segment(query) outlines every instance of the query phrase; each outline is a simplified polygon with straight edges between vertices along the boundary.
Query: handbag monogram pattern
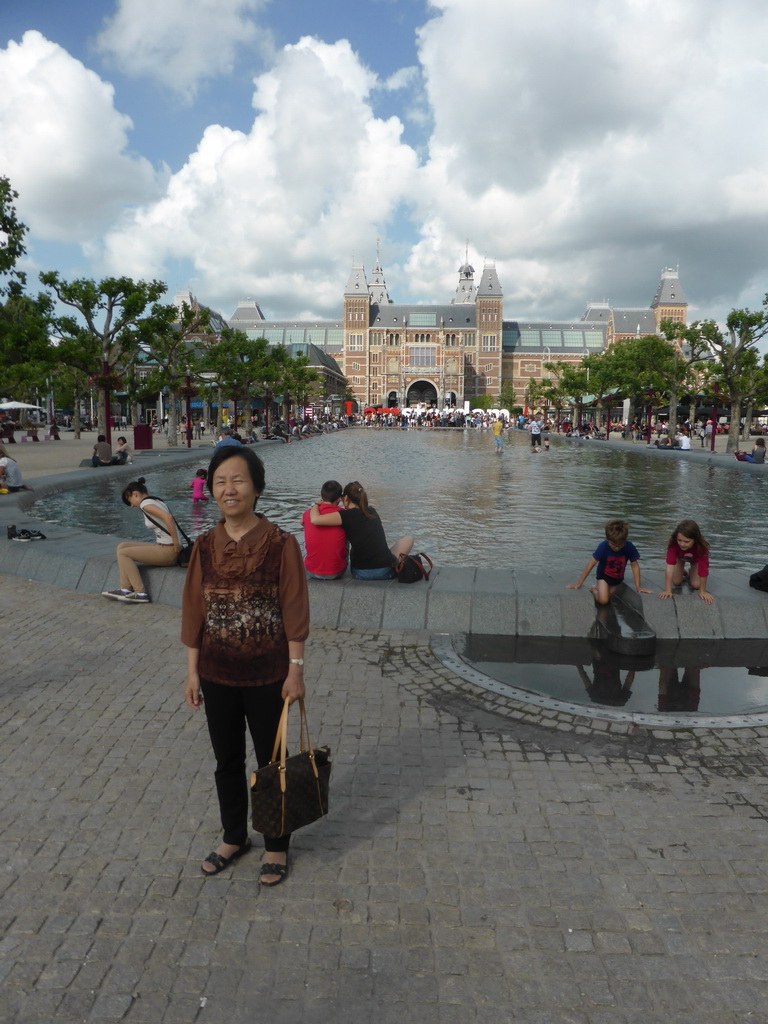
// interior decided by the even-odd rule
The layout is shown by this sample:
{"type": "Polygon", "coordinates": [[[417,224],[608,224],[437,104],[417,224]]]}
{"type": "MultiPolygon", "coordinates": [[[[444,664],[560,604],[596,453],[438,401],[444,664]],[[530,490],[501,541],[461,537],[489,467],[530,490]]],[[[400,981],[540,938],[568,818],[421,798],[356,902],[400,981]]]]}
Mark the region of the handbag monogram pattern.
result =
{"type": "Polygon", "coordinates": [[[286,698],[278,727],[270,764],[252,773],[251,782],[252,823],[255,830],[270,838],[278,838],[289,834],[327,814],[330,773],[331,769],[330,750],[327,746],[312,748],[303,699],[298,701],[301,719],[300,752],[287,757],[287,739],[289,702],[286,698]]]}

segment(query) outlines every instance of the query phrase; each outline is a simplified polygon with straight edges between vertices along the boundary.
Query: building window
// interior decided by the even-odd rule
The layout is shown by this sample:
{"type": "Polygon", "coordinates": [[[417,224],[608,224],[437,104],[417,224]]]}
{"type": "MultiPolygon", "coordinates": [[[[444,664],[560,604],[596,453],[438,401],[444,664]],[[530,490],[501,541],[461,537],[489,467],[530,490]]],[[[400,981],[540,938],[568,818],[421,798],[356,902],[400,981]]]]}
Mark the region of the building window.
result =
{"type": "Polygon", "coordinates": [[[360,384],[360,378],[357,376],[353,376],[353,384],[358,385],[360,384]]]}
{"type": "Polygon", "coordinates": [[[420,347],[418,348],[409,348],[409,352],[408,361],[411,366],[424,367],[436,365],[436,349],[433,347],[425,348],[420,347]]]}
{"type": "Polygon", "coordinates": [[[370,333],[369,338],[371,345],[381,345],[383,340],[382,333],[383,332],[377,331],[370,333]]]}
{"type": "Polygon", "coordinates": [[[399,345],[400,342],[399,333],[389,333],[387,337],[387,341],[388,345],[392,346],[399,345]]]}
{"type": "Polygon", "coordinates": [[[445,343],[447,347],[455,347],[457,344],[457,335],[454,333],[449,333],[445,335],[445,343]]]}
{"type": "Polygon", "coordinates": [[[371,353],[371,364],[374,365],[378,365],[379,363],[379,355],[376,351],[375,353],[371,353]]]}
{"type": "Polygon", "coordinates": [[[353,361],[352,365],[352,369],[355,371],[359,371],[361,368],[359,363],[353,361]]]}
{"type": "Polygon", "coordinates": [[[462,336],[462,345],[465,347],[469,347],[475,345],[475,337],[473,333],[464,333],[462,336]]]}
{"type": "Polygon", "coordinates": [[[349,334],[349,342],[348,346],[350,351],[363,350],[363,334],[349,334]]]}
{"type": "Polygon", "coordinates": [[[496,335],[482,335],[482,351],[487,352],[496,351],[497,345],[497,339],[496,335]]]}

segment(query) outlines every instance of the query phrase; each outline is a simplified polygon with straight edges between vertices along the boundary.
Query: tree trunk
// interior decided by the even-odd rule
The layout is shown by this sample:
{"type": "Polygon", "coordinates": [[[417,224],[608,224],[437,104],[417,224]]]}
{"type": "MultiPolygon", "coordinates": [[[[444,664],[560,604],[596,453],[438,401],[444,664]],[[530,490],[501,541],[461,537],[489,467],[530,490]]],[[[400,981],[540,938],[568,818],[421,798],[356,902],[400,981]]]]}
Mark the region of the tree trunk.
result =
{"type": "MultiPolygon", "coordinates": [[[[730,421],[726,451],[728,453],[732,453],[739,449],[740,422],[741,406],[741,395],[735,397],[731,395],[730,408],[730,421]]],[[[713,430],[717,429],[717,421],[713,422],[713,430]]]]}
{"type": "Polygon", "coordinates": [[[223,423],[222,393],[220,386],[217,390],[217,428],[216,433],[220,436],[223,423]]]}
{"type": "Polygon", "coordinates": [[[72,424],[74,435],[74,439],[79,440],[81,437],[81,431],[82,427],[80,415],[80,395],[75,391],[73,398],[74,408],[72,424]]]}
{"type": "Polygon", "coordinates": [[[750,431],[753,413],[754,404],[752,400],[748,401],[745,413],[745,418],[744,427],[742,433],[742,440],[750,440],[750,431]]]}
{"type": "Polygon", "coordinates": [[[677,414],[678,396],[676,387],[671,387],[668,394],[669,400],[668,435],[673,444],[677,435],[677,414]]]}
{"type": "Polygon", "coordinates": [[[136,426],[139,422],[140,417],[139,410],[139,404],[137,400],[133,400],[130,405],[130,409],[131,425],[136,426]]]}
{"type": "Polygon", "coordinates": [[[178,411],[177,407],[178,397],[176,392],[169,390],[166,408],[166,413],[168,417],[168,430],[167,443],[168,447],[179,447],[178,430],[178,411]]]}
{"type": "Polygon", "coordinates": [[[97,403],[97,435],[102,434],[106,435],[106,413],[105,392],[99,388],[98,392],[97,403]]]}

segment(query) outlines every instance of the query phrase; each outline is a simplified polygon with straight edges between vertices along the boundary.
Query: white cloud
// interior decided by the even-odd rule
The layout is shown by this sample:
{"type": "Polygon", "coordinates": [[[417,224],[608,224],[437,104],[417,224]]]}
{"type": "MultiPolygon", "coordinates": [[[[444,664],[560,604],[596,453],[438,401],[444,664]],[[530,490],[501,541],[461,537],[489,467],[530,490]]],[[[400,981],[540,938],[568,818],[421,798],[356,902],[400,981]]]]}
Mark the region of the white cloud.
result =
{"type": "MultiPolygon", "coordinates": [[[[760,0],[740,0],[726,9],[715,0],[589,0],[576,4],[555,0],[484,0],[482,18],[467,18],[464,0],[432,0],[439,13],[420,30],[420,53],[434,124],[427,170],[430,182],[419,212],[431,233],[410,257],[426,280],[443,270],[431,256],[468,236],[505,264],[514,259],[527,261],[539,280],[541,265],[549,267],[552,286],[529,311],[565,310],[585,278],[594,281],[590,293],[607,288],[613,301],[649,301],[660,265],[680,259],[682,276],[703,296],[721,294],[727,278],[743,274],[745,250],[765,274],[768,263],[766,204],[759,190],[768,173],[768,141],[760,130],[768,98],[767,34],[764,7],[760,0]],[[733,259],[740,238],[741,260],[733,259]]],[[[516,300],[529,303],[528,285],[502,278],[510,314],[516,300]]],[[[589,294],[583,294],[571,315],[579,315],[589,294]]]]}
{"type": "Polygon", "coordinates": [[[336,315],[353,252],[370,251],[377,235],[384,233],[412,186],[418,169],[415,153],[401,142],[402,125],[395,117],[384,121],[374,117],[367,97],[377,80],[357,59],[346,41],[328,45],[308,37],[282,51],[271,71],[255,80],[255,121],[247,134],[212,125],[184,167],[170,179],[164,198],[140,209],[107,237],[104,258],[110,268],[137,276],[160,274],[173,259],[191,257],[196,272],[205,284],[203,300],[234,304],[239,296],[258,294],[272,314],[298,315],[302,310],[336,315]]]}
{"type": "Polygon", "coordinates": [[[267,51],[271,45],[269,33],[257,27],[252,15],[265,7],[270,0],[127,0],[118,0],[116,12],[106,23],[97,40],[97,46],[103,54],[110,56],[125,74],[151,78],[191,101],[200,82],[231,71],[238,47],[257,47],[267,51]]]}
{"type": "Polygon", "coordinates": [[[149,162],[126,153],[131,120],[115,110],[113,89],[61,48],[33,30],[24,34],[21,42],[10,42],[5,50],[0,50],[0,165],[20,195],[16,209],[37,238],[84,243],[105,230],[123,205],[147,201],[158,193],[157,179],[149,162]]]}

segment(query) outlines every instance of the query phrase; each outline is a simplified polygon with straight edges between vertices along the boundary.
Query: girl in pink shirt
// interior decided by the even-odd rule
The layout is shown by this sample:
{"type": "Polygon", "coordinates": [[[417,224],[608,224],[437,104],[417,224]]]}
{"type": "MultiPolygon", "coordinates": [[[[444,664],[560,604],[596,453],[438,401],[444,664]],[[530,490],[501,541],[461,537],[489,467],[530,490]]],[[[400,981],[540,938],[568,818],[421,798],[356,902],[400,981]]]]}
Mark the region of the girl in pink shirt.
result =
{"type": "Polygon", "coordinates": [[[199,469],[190,484],[193,492],[193,502],[207,502],[208,498],[205,493],[205,485],[207,477],[207,469],[199,469]]]}
{"type": "Polygon", "coordinates": [[[702,535],[698,525],[694,520],[688,519],[679,523],[671,535],[666,552],[665,590],[659,595],[664,600],[672,595],[672,586],[679,586],[686,580],[692,589],[698,590],[700,598],[710,605],[713,601],[713,596],[706,591],[709,572],[709,544],[702,535]]]}

